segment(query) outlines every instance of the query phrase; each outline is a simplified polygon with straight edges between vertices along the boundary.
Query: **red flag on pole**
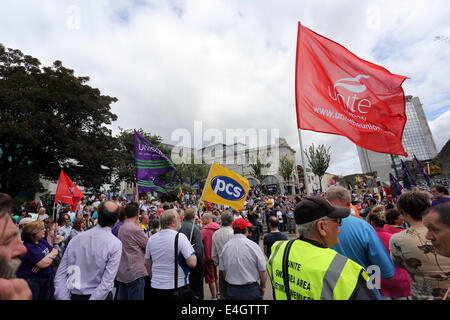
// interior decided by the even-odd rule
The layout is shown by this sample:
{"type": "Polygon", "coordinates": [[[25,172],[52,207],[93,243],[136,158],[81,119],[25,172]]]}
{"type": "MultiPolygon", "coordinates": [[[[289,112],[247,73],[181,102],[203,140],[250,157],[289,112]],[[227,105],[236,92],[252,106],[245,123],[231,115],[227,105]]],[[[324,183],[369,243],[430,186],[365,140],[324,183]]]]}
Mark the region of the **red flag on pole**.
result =
{"type": "Polygon", "coordinates": [[[407,77],[393,74],[384,68],[364,60],[358,57],[339,44],[312,31],[299,23],[296,66],[296,85],[297,123],[299,129],[308,130],[345,136],[359,146],[377,152],[408,156],[402,145],[402,136],[406,121],[404,92],[401,86],[407,77]]]}
{"type": "Polygon", "coordinates": [[[55,204],[59,199],[63,203],[70,204],[73,212],[75,211],[78,203],[84,196],[84,195],[71,180],[65,173],[62,169],[61,171],[55,196],[55,204]]]}

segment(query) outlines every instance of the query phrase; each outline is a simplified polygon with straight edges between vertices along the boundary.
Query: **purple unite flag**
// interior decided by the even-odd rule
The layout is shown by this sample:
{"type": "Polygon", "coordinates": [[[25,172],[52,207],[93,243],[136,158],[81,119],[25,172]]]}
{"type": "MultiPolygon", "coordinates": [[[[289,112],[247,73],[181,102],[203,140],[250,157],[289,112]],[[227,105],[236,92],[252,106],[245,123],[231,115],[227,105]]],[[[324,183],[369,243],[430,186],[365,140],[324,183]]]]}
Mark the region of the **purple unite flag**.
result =
{"type": "Polygon", "coordinates": [[[415,181],[409,171],[402,159],[401,161],[403,172],[403,179],[404,185],[407,189],[411,189],[411,187],[412,185],[417,186],[416,182],[415,181]]]}
{"type": "Polygon", "coordinates": [[[136,130],[134,131],[135,147],[136,177],[138,188],[138,192],[141,193],[152,191],[156,191],[160,193],[167,193],[165,185],[157,176],[168,172],[173,171],[172,180],[176,177],[177,171],[172,161],[167,157],[147,139],[141,135],[136,130]]]}
{"type": "Polygon", "coordinates": [[[390,183],[391,193],[393,197],[397,197],[401,195],[403,189],[402,187],[396,178],[390,173],[389,175],[390,177],[390,183]]]}
{"type": "Polygon", "coordinates": [[[428,186],[430,187],[432,186],[432,182],[430,178],[426,172],[425,171],[423,166],[419,160],[417,159],[415,155],[414,156],[414,157],[426,181],[428,186]]]}

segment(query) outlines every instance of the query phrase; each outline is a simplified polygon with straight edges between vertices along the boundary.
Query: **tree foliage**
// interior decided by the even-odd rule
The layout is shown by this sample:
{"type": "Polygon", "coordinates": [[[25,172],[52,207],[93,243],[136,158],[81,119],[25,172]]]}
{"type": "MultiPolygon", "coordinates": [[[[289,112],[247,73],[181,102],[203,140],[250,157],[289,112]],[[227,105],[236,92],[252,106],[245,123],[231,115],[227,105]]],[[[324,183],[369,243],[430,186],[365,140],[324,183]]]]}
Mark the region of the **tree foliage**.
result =
{"type": "Polygon", "coordinates": [[[73,70],[65,68],[60,61],[55,61],[51,67],[42,67],[39,60],[20,51],[6,48],[0,43],[0,190],[14,196],[22,189],[38,191],[40,177],[56,182],[62,168],[76,184],[97,188],[109,181],[113,164],[111,157],[114,140],[109,129],[105,126],[116,120],[117,116],[111,112],[110,105],[118,99],[104,95],[96,88],[88,86],[89,77],[76,77],[73,70]]]}
{"type": "Polygon", "coordinates": [[[251,167],[250,173],[252,177],[256,178],[259,182],[261,184],[262,182],[268,175],[265,174],[265,169],[270,167],[271,166],[271,162],[264,163],[260,160],[259,153],[256,157],[256,163],[250,163],[250,169],[251,167]]]}
{"type": "Polygon", "coordinates": [[[294,172],[294,161],[289,159],[287,155],[284,155],[280,160],[279,172],[280,176],[284,179],[284,181],[289,183],[290,179],[292,176],[294,172]]]}
{"type": "Polygon", "coordinates": [[[305,153],[309,164],[313,173],[319,177],[320,191],[322,193],[322,188],[321,179],[326,172],[329,166],[331,158],[329,151],[331,147],[325,148],[325,145],[319,145],[316,149],[313,143],[309,148],[305,149],[305,153]]]}
{"type": "Polygon", "coordinates": [[[182,184],[186,182],[192,185],[199,182],[199,187],[202,189],[206,181],[208,173],[209,173],[210,165],[206,164],[204,160],[202,159],[201,163],[197,163],[200,161],[194,161],[195,157],[194,153],[191,153],[191,161],[187,163],[183,162],[175,165],[178,171],[178,176],[175,178],[178,183],[182,184]]]}

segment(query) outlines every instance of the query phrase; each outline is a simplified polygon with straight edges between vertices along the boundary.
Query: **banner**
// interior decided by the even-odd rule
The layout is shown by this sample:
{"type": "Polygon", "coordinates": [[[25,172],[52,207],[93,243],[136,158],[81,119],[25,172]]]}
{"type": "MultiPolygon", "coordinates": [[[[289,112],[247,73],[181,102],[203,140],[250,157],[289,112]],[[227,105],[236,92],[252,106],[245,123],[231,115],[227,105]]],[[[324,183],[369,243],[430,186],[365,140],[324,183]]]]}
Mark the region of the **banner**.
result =
{"type": "Polygon", "coordinates": [[[425,180],[426,180],[428,186],[430,187],[432,186],[432,182],[430,178],[426,172],[425,171],[423,166],[419,160],[417,159],[415,155],[414,156],[414,157],[423,175],[425,180]]]}
{"type": "Polygon", "coordinates": [[[403,172],[403,180],[405,188],[409,190],[412,188],[412,185],[416,186],[417,185],[415,181],[410,173],[402,159],[401,161],[403,172]]]}
{"type": "Polygon", "coordinates": [[[77,187],[72,181],[65,173],[63,170],[61,170],[54,201],[56,204],[60,199],[63,204],[70,204],[72,212],[75,212],[78,202],[85,196],[77,187]]]}
{"type": "Polygon", "coordinates": [[[393,197],[397,197],[401,195],[403,188],[395,177],[390,173],[389,175],[390,177],[390,188],[391,194],[393,197]]]}
{"type": "Polygon", "coordinates": [[[165,184],[156,177],[149,177],[146,179],[137,181],[139,195],[141,193],[145,193],[153,191],[155,191],[162,194],[167,194],[166,188],[165,184]]]}
{"type": "Polygon", "coordinates": [[[175,166],[171,160],[167,157],[147,139],[141,135],[136,130],[134,131],[135,147],[136,179],[138,187],[138,193],[142,193],[155,190],[161,193],[166,193],[165,186],[156,176],[172,171],[173,171],[172,178],[172,182],[177,172],[175,166]]]}
{"type": "Polygon", "coordinates": [[[221,205],[227,205],[237,210],[242,210],[250,188],[248,180],[236,173],[218,164],[212,163],[201,198],[201,200],[221,205]]]}
{"type": "Polygon", "coordinates": [[[406,152],[402,144],[402,136],[406,121],[404,92],[401,86],[407,77],[393,74],[384,68],[364,60],[358,57],[339,44],[312,31],[299,23],[296,66],[296,80],[295,87],[297,111],[297,127],[302,129],[345,136],[357,145],[372,151],[407,156],[406,152]]]}

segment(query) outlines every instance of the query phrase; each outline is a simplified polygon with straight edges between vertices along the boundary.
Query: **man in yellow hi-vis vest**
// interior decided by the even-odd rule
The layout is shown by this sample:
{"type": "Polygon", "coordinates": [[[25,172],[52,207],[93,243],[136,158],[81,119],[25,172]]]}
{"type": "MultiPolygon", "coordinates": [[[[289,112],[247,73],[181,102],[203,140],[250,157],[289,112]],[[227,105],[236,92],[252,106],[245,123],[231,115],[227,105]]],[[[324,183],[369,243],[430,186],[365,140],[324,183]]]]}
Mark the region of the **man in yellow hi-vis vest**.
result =
{"type": "Polygon", "coordinates": [[[297,240],[275,242],[272,247],[272,252],[267,264],[268,273],[271,279],[276,300],[367,300],[377,299],[373,292],[368,286],[369,277],[362,266],[330,249],[334,245],[338,243],[339,227],[342,220],[350,214],[350,208],[332,206],[326,199],[314,196],[304,198],[297,206],[294,214],[300,236],[297,240]]]}

